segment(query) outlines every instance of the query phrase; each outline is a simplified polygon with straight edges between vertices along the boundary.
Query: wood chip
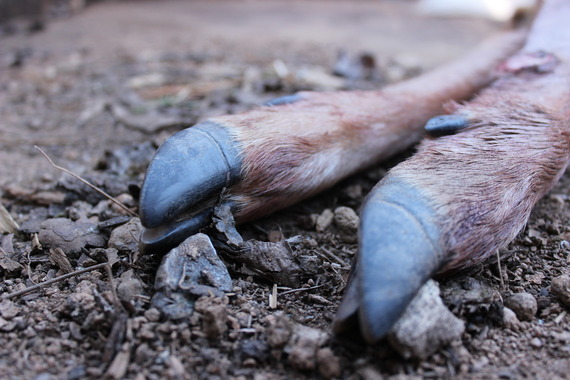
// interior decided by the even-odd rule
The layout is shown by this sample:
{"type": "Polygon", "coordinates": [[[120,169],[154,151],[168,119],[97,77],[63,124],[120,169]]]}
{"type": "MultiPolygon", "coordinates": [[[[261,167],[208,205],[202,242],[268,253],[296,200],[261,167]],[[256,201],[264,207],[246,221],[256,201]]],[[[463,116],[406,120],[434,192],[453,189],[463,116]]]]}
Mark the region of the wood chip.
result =
{"type": "Polygon", "coordinates": [[[274,284],[272,290],[272,291],[269,297],[269,308],[272,309],[276,309],[277,307],[277,284],[274,284]]]}
{"type": "Polygon", "coordinates": [[[69,273],[73,272],[73,268],[67,257],[62,249],[58,247],[48,250],[48,254],[50,261],[59,267],[63,273],[69,273]]]}
{"type": "Polygon", "coordinates": [[[111,379],[116,380],[123,379],[127,371],[130,360],[130,344],[131,343],[127,342],[122,345],[121,349],[114,358],[111,364],[105,374],[105,379],[111,379]]]}

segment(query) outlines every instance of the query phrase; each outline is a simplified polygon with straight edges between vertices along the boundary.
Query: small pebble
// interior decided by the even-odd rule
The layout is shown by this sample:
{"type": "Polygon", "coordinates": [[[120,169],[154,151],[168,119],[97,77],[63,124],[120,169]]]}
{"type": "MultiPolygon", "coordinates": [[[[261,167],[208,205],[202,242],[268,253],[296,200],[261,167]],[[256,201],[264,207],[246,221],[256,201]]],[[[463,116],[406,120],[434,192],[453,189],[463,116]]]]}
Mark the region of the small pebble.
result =
{"type": "Polygon", "coordinates": [[[570,276],[566,275],[562,275],[557,277],[552,280],[551,287],[551,292],[557,296],[566,306],[570,307],[570,276]]]}
{"type": "Polygon", "coordinates": [[[539,348],[543,346],[543,343],[541,339],[539,338],[533,338],[530,342],[529,344],[534,348],[539,348]]]}
{"type": "Polygon", "coordinates": [[[344,241],[348,243],[357,243],[357,233],[360,221],[359,217],[353,209],[348,207],[341,206],[334,210],[334,222],[336,226],[341,233],[340,237],[344,241]]]}
{"type": "Polygon", "coordinates": [[[196,301],[195,309],[202,314],[202,329],[208,338],[213,339],[218,339],[226,332],[228,328],[227,324],[228,320],[228,312],[226,307],[223,303],[220,298],[202,297],[196,301]]]}
{"type": "Polygon", "coordinates": [[[391,346],[405,359],[417,358],[424,359],[428,357],[440,348],[460,338],[465,329],[465,325],[463,321],[454,316],[444,304],[441,298],[438,284],[430,279],[421,289],[388,334],[388,340],[391,346]]]}
{"type": "Polygon", "coordinates": [[[357,231],[359,224],[359,218],[355,211],[351,208],[342,206],[335,209],[334,214],[334,221],[336,226],[341,230],[348,233],[354,233],[357,231]]]}
{"type": "Polygon", "coordinates": [[[512,295],[505,300],[505,306],[512,310],[521,321],[529,321],[533,319],[537,311],[538,307],[536,298],[530,294],[525,292],[520,293],[516,293],[512,295]]]}
{"type": "Polygon", "coordinates": [[[143,295],[143,285],[139,279],[134,276],[134,272],[132,270],[128,270],[121,275],[119,284],[117,286],[117,293],[120,299],[124,302],[129,303],[133,303],[137,296],[143,295]]]}
{"type": "Polygon", "coordinates": [[[269,326],[266,330],[267,336],[267,342],[270,347],[275,348],[280,348],[286,345],[290,338],[292,334],[292,328],[290,320],[283,314],[279,314],[275,316],[269,316],[268,319],[269,326]]]}
{"type": "Polygon", "coordinates": [[[110,248],[114,248],[125,254],[134,255],[139,253],[139,239],[143,228],[139,218],[132,218],[129,222],[114,229],[111,234],[109,240],[108,245],[110,248]]]}
{"type": "Polygon", "coordinates": [[[333,352],[329,347],[318,349],[317,358],[318,368],[319,372],[323,378],[327,379],[336,378],[340,377],[341,373],[340,360],[333,352]]]}
{"type": "Polygon", "coordinates": [[[503,322],[504,326],[512,330],[517,330],[520,323],[514,311],[504,306],[503,311],[503,322]]]}
{"type": "Polygon", "coordinates": [[[315,369],[317,362],[317,352],[320,346],[324,344],[327,339],[327,335],[324,331],[299,324],[293,326],[293,330],[292,335],[287,345],[284,350],[289,354],[289,363],[295,368],[302,370],[311,370],[315,369]]]}
{"type": "Polygon", "coordinates": [[[96,225],[86,220],[71,221],[70,219],[62,218],[52,218],[41,223],[38,237],[41,244],[46,247],[56,247],[60,248],[67,254],[78,254],[82,252],[85,247],[104,247],[106,243],[106,239],[97,229],[96,225]]]}
{"type": "Polygon", "coordinates": [[[20,310],[18,306],[13,302],[7,299],[5,299],[0,302],[0,314],[4,319],[9,320],[13,319],[15,317],[19,314],[20,310]]]}
{"type": "Polygon", "coordinates": [[[144,312],[144,315],[148,321],[153,322],[158,322],[160,319],[161,314],[159,310],[153,307],[144,312]]]}
{"type": "Polygon", "coordinates": [[[316,231],[318,232],[322,232],[326,230],[332,223],[334,218],[334,214],[332,210],[328,209],[326,209],[317,217],[316,224],[316,231]]]}

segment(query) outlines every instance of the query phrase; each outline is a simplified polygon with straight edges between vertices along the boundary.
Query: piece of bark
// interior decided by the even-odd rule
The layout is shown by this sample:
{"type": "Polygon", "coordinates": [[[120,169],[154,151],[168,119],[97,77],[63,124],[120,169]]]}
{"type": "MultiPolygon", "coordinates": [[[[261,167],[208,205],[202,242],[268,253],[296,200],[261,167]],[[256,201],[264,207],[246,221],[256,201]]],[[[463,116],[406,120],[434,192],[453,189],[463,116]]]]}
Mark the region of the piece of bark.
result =
{"type": "Polygon", "coordinates": [[[48,255],[51,262],[60,268],[63,273],[69,273],[73,272],[73,268],[70,262],[64,252],[61,248],[56,247],[48,251],[48,255]]]}
{"type": "Polygon", "coordinates": [[[229,260],[243,264],[257,275],[277,284],[290,287],[300,287],[303,271],[290,245],[303,241],[299,236],[276,242],[265,242],[254,240],[244,241],[235,228],[235,223],[229,207],[223,204],[216,207],[214,211],[214,226],[218,233],[213,242],[220,253],[229,260]]]}

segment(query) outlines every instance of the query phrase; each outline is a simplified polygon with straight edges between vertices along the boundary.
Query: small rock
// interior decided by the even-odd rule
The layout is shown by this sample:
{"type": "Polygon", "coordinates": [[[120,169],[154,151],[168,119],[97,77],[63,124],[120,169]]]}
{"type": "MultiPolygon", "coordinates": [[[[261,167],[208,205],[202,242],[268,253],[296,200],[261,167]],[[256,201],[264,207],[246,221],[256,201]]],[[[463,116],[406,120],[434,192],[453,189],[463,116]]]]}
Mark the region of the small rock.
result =
{"type": "Polygon", "coordinates": [[[505,300],[505,306],[511,309],[515,313],[519,320],[524,321],[529,321],[533,319],[537,311],[538,306],[535,297],[530,294],[525,292],[517,293],[512,295],[505,300]]]}
{"type": "Polygon", "coordinates": [[[530,343],[529,343],[531,347],[535,348],[539,348],[543,346],[543,343],[541,339],[539,338],[534,338],[532,339],[531,339],[530,343]]]}
{"type": "Polygon", "coordinates": [[[336,226],[341,230],[347,233],[354,233],[358,230],[359,222],[359,218],[355,211],[351,208],[342,206],[335,209],[334,214],[334,221],[336,226]]]}
{"type": "Polygon", "coordinates": [[[249,359],[253,359],[258,362],[263,362],[268,359],[269,353],[269,348],[267,343],[262,340],[252,339],[247,339],[239,341],[238,346],[238,355],[242,361],[249,359]]]}
{"type": "MultiPolygon", "coordinates": [[[[166,362],[168,369],[167,374],[168,374],[167,378],[172,379],[183,379],[187,378],[186,374],[187,374],[186,370],[184,366],[178,357],[174,355],[170,355],[166,362]]],[[[139,378],[134,378],[137,379],[139,378]]]]}
{"type": "Polygon", "coordinates": [[[133,303],[137,296],[143,295],[143,286],[140,280],[134,276],[134,272],[132,270],[128,270],[120,276],[120,282],[117,287],[117,294],[120,299],[124,302],[129,303],[133,303]]]}
{"type": "Polygon", "coordinates": [[[362,379],[363,380],[385,380],[385,377],[376,369],[371,365],[367,365],[359,370],[358,373],[362,379]]]}
{"type": "Polygon", "coordinates": [[[48,219],[41,223],[38,237],[41,244],[49,248],[59,247],[67,254],[79,254],[85,247],[104,247],[106,242],[105,238],[98,230],[95,224],[85,220],[72,221],[66,218],[55,218],[48,219]]]}
{"type": "Polygon", "coordinates": [[[76,285],[73,292],[67,297],[65,302],[60,305],[60,311],[65,315],[81,320],[83,317],[96,308],[97,304],[93,293],[93,289],[96,288],[95,284],[88,280],[83,280],[76,285]]]}
{"type": "Polygon", "coordinates": [[[289,340],[292,334],[292,328],[290,320],[286,316],[282,314],[278,314],[275,316],[269,316],[268,319],[269,325],[266,331],[267,337],[267,341],[270,347],[275,348],[280,348],[285,346],[289,340]]]}
{"type": "Polygon", "coordinates": [[[551,289],[552,293],[556,295],[566,306],[570,307],[570,275],[562,275],[553,279],[551,285],[551,289]]]}
{"type": "Polygon", "coordinates": [[[5,332],[10,332],[14,330],[15,329],[17,324],[16,321],[8,321],[1,317],[0,318],[0,331],[5,332]]]}
{"type": "Polygon", "coordinates": [[[4,319],[9,320],[13,319],[15,317],[19,314],[19,309],[14,302],[11,301],[7,299],[1,301],[0,304],[0,314],[4,319]]]}
{"type": "Polygon", "coordinates": [[[330,348],[323,348],[318,350],[317,357],[318,368],[319,372],[323,378],[327,379],[336,378],[340,377],[341,373],[340,360],[333,352],[330,348]]]}
{"type": "Polygon", "coordinates": [[[7,255],[3,250],[0,250],[0,273],[4,272],[4,276],[10,278],[19,276],[23,268],[18,262],[11,259],[7,255]]]}
{"type": "Polygon", "coordinates": [[[568,344],[570,343],[570,331],[565,331],[561,332],[551,332],[550,335],[555,339],[565,343],[568,344]]]}
{"type": "Polygon", "coordinates": [[[226,306],[222,302],[220,298],[202,297],[196,301],[195,308],[197,311],[203,315],[202,322],[202,329],[208,338],[213,339],[220,338],[228,328],[227,324],[228,320],[228,314],[226,306]]]}
{"type": "Polygon", "coordinates": [[[504,306],[503,311],[503,323],[505,327],[515,331],[517,330],[520,323],[514,311],[504,306]]]}
{"type": "Polygon", "coordinates": [[[317,217],[316,224],[316,231],[319,232],[324,232],[332,223],[334,218],[334,214],[332,210],[328,209],[326,209],[317,217]]]}
{"type": "Polygon", "coordinates": [[[342,234],[341,239],[349,243],[353,243],[357,241],[357,232],[360,221],[358,216],[352,208],[342,206],[335,209],[334,214],[334,221],[336,226],[342,234]]]}
{"type": "Polygon", "coordinates": [[[144,312],[144,316],[146,317],[148,321],[153,322],[158,322],[160,319],[161,314],[159,310],[155,308],[150,308],[144,312]]]}
{"type": "Polygon", "coordinates": [[[142,225],[139,218],[132,218],[129,222],[114,229],[111,234],[108,244],[109,248],[114,248],[123,253],[133,255],[139,252],[139,242],[142,231],[142,225]]]}
{"type": "Polygon", "coordinates": [[[300,268],[302,268],[304,275],[315,275],[323,272],[322,260],[318,256],[312,255],[300,255],[296,257],[300,268]]]}
{"type": "Polygon", "coordinates": [[[156,292],[152,299],[152,306],[158,309],[169,318],[174,319],[186,318],[192,314],[195,300],[202,296],[213,294],[219,297],[223,296],[223,292],[229,292],[232,288],[232,282],[226,267],[219,258],[207,235],[199,233],[188,238],[180,245],[169,252],[163,259],[157,272],[155,283],[156,292]]]}
{"type": "Polygon", "coordinates": [[[402,316],[391,329],[388,335],[388,341],[396,351],[406,359],[414,358],[425,359],[441,347],[450,343],[454,340],[459,339],[465,329],[464,322],[453,315],[443,303],[440,297],[439,285],[431,279],[423,286],[407,308],[402,316]]]}
{"type": "Polygon", "coordinates": [[[294,367],[301,370],[312,370],[316,368],[317,350],[327,341],[327,336],[325,332],[317,329],[302,325],[296,324],[293,328],[292,335],[287,345],[284,350],[289,354],[289,362],[294,367]]]}

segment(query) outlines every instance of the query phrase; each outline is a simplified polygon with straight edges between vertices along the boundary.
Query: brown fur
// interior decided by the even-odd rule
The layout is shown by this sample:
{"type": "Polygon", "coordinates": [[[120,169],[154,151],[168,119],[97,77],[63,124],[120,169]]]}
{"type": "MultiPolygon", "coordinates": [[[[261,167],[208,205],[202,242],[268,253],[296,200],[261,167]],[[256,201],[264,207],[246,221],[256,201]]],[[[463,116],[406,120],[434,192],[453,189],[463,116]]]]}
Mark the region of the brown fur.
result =
{"type": "Polygon", "coordinates": [[[485,45],[467,57],[433,72],[388,88],[383,91],[320,93],[303,93],[306,99],[292,104],[258,109],[243,114],[216,118],[212,120],[229,128],[243,148],[243,180],[230,190],[230,198],[240,206],[235,218],[241,222],[262,216],[292,204],[317,193],[355,172],[366,168],[388,157],[420,140],[423,135],[423,126],[427,119],[443,111],[443,104],[450,99],[459,101],[467,98],[494,78],[492,70],[499,62],[511,54],[522,43],[523,33],[510,32],[485,45]]]}
{"type": "MultiPolygon", "coordinates": [[[[449,254],[449,261],[442,271],[449,271],[479,263],[512,240],[524,226],[534,205],[551,188],[564,172],[570,158],[570,58],[570,40],[566,38],[566,46],[560,46],[559,41],[547,52],[556,55],[557,64],[548,66],[549,72],[537,72],[545,69],[531,65],[514,73],[509,73],[481,93],[476,99],[457,109],[456,113],[467,116],[471,121],[468,128],[455,135],[425,140],[420,146],[417,154],[391,171],[390,175],[403,178],[416,186],[430,199],[439,216],[440,226],[443,235],[441,245],[449,254]]],[[[531,34],[531,39],[521,54],[536,53],[536,41],[549,41],[548,32],[556,28],[568,29],[566,25],[547,22],[554,11],[565,20],[570,20],[570,1],[550,0],[545,6],[531,34]]]]}

